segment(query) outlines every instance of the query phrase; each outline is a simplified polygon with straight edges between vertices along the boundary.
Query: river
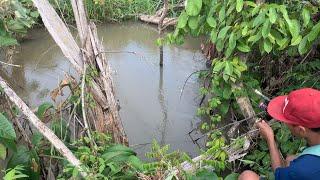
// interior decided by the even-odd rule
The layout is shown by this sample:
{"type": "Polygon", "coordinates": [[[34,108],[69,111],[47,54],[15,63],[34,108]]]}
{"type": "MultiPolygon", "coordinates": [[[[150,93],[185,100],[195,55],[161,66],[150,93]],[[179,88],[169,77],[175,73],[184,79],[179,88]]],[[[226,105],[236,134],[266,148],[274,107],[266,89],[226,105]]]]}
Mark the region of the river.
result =
{"type": "MultiPolygon", "coordinates": [[[[193,156],[198,155],[198,149],[187,134],[202,121],[195,115],[200,99],[198,92],[200,85],[196,76],[190,78],[187,82],[180,100],[181,90],[188,76],[192,73],[204,68],[204,60],[199,50],[200,41],[193,38],[187,38],[183,46],[164,46],[164,66],[162,71],[159,67],[159,49],[155,43],[158,36],[156,27],[140,23],[127,22],[129,23],[99,25],[98,31],[106,50],[108,59],[111,65],[116,95],[121,107],[120,114],[131,145],[137,152],[140,157],[150,150],[150,142],[155,138],[161,145],[170,144],[171,149],[184,151],[193,156]]],[[[17,54],[13,56],[13,63],[21,65],[21,68],[8,68],[0,73],[16,91],[31,107],[35,107],[46,101],[52,102],[49,95],[51,90],[56,88],[66,73],[74,74],[74,70],[68,62],[45,29],[32,29],[28,35],[29,39],[21,43],[17,54]]],[[[69,93],[65,91],[65,95],[69,93]]]]}

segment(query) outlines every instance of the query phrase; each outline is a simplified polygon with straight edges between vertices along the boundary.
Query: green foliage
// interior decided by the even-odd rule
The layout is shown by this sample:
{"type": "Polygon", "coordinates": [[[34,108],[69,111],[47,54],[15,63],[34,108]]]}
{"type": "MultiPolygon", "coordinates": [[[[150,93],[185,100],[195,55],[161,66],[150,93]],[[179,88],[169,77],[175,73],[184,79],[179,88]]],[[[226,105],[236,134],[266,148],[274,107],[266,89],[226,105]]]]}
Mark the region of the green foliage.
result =
{"type": "MultiPolygon", "coordinates": [[[[4,148],[9,148],[14,151],[16,151],[16,147],[15,142],[14,142],[16,138],[16,134],[12,124],[1,112],[0,114],[0,145],[6,147],[4,148]]],[[[1,157],[4,158],[6,157],[6,150],[4,149],[2,149],[1,157]]]]}
{"type": "Polygon", "coordinates": [[[154,140],[153,141],[151,147],[151,152],[147,153],[146,157],[150,159],[155,160],[155,162],[147,163],[143,165],[145,173],[150,174],[154,174],[157,172],[162,172],[166,170],[170,170],[174,168],[174,167],[179,168],[180,168],[181,163],[185,161],[192,162],[192,161],[188,155],[184,153],[181,153],[178,151],[169,152],[170,146],[166,145],[162,147],[154,140]]]}
{"type": "MultiPolygon", "coordinates": [[[[159,6],[161,8],[161,2],[154,0],[85,0],[87,11],[90,18],[96,21],[118,21],[135,18],[140,14],[154,14],[159,6]]],[[[60,0],[52,0],[52,4],[59,10],[67,21],[72,22],[74,21],[73,13],[72,8],[70,1],[60,0]]],[[[178,1],[174,0],[170,2],[175,5],[178,1]]],[[[173,15],[176,14],[172,9],[173,15]]]]}
{"type": "Polygon", "coordinates": [[[36,152],[34,150],[30,150],[26,147],[22,145],[19,145],[17,149],[17,152],[12,155],[8,162],[7,167],[9,169],[14,169],[14,168],[22,165],[22,166],[26,168],[20,169],[20,170],[22,173],[26,175],[32,179],[39,179],[40,175],[40,168],[39,159],[36,152]]]}
{"type": "MultiPolygon", "coordinates": [[[[219,172],[227,166],[223,161],[226,155],[221,150],[226,144],[221,132],[212,130],[225,118],[231,108],[235,113],[240,115],[238,106],[235,102],[236,98],[244,95],[249,97],[253,105],[258,104],[259,98],[253,93],[254,89],[273,88],[272,80],[283,78],[279,94],[301,87],[318,87],[319,67],[319,61],[314,59],[305,61],[307,57],[302,58],[307,52],[311,52],[311,47],[316,53],[320,31],[320,22],[315,21],[312,17],[319,12],[319,8],[307,1],[303,3],[299,1],[277,1],[277,3],[267,3],[257,4],[251,1],[235,0],[208,0],[195,2],[191,4],[187,3],[186,10],[182,12],[178,20],[178,24],[174,32],[169,34],[163,41],[167,43],[175,43],[180,44],[185,36],[189,34],[193,36],[205,36],[209,42],[214,45],[212,51],[217,52],[211,60],[212,67],[201,76],[204,80],[209,79],[210,84],[200,90],[200,94],[209,96],[206,106],[199,107],[197,115],[208,117],[209,121],[204,122],[201,127],[205,131],[215,132],[208,135],[207,149],[204,154],[213,157],[207,164],[214,167],[219,172]],[[296,63],[297,59],[303,59],[301,63],[296,63]],[[238,87],[239,83],[244,84],[242,88],[238,87]]],[[[242,163],[246,164],[264,175],[269,177],[270,163],[270,158],[267,152],[267,147],[264,141],[258,141],[259,146],[242,163]]],[[[286,128],[275,126],[276,138],[281,143],[280,148],[283,154],[296,153],[303,146],[303,142],[292,137],[286,128]]],[[[242,148],[243,143],[241,138],[231,142],[230,147],[242,148]]]]}
{"type": "Polygon", "coordinates": [[[14,129],[11,123],[12,122],[9,122],[7,118],[1,113],[0,114],[0,138],[11,140],[15,140],[16,138],[15,130],[14,129]]]}
{"type": "Polygon", "coordinates": [[[29,176],[23,173],[24,169],[25,168],[21,165],[19,165],[11,169],[7,169],[3,178],[5,180],[12,180],[24,178],[28,178],[29,176]]]}
{"type": "MultiPolygon", "coordinates": [[[[125,146],[111,143],[111,137],[107,135],[93,132],[92,137],[94,139],[89,139],[88,137],[84,137],[72,144],[75,154],[80,160],[88,169],[87,173],[88,173],[87,179],[137,179],[137,172],[142,172],[143,168],[143,164],[139,158],[137,158],[136,153],[129,148],[125,146]]],[[[64,167],[63,174],[60,175],[60,179],[68,179],[72,177],[76,178],[80,175],[76,168],[72,167],[70,164],[64,167]]]]}
{"type": "Polygon", "coordinates": [[[43,103],[39,106],[37,111],[36,114],[38,117],[38,118],[42,120],[44,117],[47,111],[51,108],[53,108],[53,104],[48,102],[44,102],[46,103],[43,103]]]}
{"type": "Polygon", "coordinates": [[[13,0],[9,1],[4,1],[0,3],[0,47],[10,46],[18,44],[16,38],[19,38],[25,36],[27,32],[27,29],[31,28],[36,22],[39,16],[39,13],[34,9],[32,4],[32,0],[13,0]]]}

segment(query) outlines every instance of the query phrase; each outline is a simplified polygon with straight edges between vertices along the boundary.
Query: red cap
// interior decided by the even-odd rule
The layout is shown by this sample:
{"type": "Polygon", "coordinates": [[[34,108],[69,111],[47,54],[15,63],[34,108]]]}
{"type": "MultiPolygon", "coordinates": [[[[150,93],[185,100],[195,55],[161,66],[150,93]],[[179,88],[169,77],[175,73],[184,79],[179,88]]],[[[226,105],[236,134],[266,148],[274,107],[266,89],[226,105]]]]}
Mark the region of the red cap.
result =
{"type": "Polygon", "coordinates": [[[320,128],[320,91],[310,88],[305,88],[290,92],[287,96],[280,96],[273,99],[269,103],[267,111],[275,119],[289,124],[296,125],[300,125],[309,128],[320,128]]]}

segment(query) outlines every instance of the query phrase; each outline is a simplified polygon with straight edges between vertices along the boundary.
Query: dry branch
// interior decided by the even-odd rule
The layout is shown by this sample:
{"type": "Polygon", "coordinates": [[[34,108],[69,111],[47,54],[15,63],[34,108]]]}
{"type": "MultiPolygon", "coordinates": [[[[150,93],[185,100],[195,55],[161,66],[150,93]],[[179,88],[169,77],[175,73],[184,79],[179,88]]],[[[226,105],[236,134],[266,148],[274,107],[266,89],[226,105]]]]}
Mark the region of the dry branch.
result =
{"type": "Polygon", "coordinates": [[[48,140],[52,143],[52,144],[61,154],[63,156],[73,165],[80,170],[81,174],[85,177],[86,173],[82,171],[81,164],[80,162],[73,154],[57,136],[53,133],[51,129],[50,129],[42,122],[38,119],[38,118],[32,111],[21,99],[7,84],[0,76],[0,85],[7,96],[21,111],[28,119],[39,132],[48,140]]]}
{"type": "Polygon", "coordinates": [[[80,47],[78,46],[71,33],[47,0],[33,0],[33,1],[39,12],[44,24],[55,41],[61,49],[63,53],[68,59],[80,75],[83,74],[83,66],[84,62],[91,67],[97,68],[98,76],[94,78],[91,87],[87,87],[98,105],[93,109],[94,113],[94,117],[91,117],[90,120],[95,122],[92,124],[97,124],[96,130],[100,132],[108,132],[112,134],[115,142],[118,143],[129,144],[119,115],[118,106],[114,96],[113,85],[109,65],[108,67],[106,56],[102,53],[104,50],[98,39],[95,25],[92,23],[88,24],[84,4],[82,0],[73,0],[71,1],[75,16],[77,26],[81,43],[80,47]]]}

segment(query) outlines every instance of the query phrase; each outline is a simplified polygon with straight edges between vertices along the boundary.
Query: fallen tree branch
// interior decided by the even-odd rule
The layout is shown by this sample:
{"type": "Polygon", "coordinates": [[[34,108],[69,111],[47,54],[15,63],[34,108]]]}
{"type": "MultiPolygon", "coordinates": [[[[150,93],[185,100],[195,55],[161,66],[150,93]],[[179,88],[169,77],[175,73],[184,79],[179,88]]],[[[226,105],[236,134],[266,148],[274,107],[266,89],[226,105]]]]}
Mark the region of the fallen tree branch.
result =
{"type": "Polygon", "coordinates": [[[32,111],[21,99],[7,84],[0,76],[0,85],[3,89],[4,92],[7,96],[21,111],[28,119],[33,125],[46,139],[50,141],[55,148],[61,153],[61,155],[65,157],[67,161],[78,169],[83,177],[86,177],[87,173],[82,170],[81,163],[66,146],[54,133],[54,132],[43,123],[38,118],[32,111]]]}

